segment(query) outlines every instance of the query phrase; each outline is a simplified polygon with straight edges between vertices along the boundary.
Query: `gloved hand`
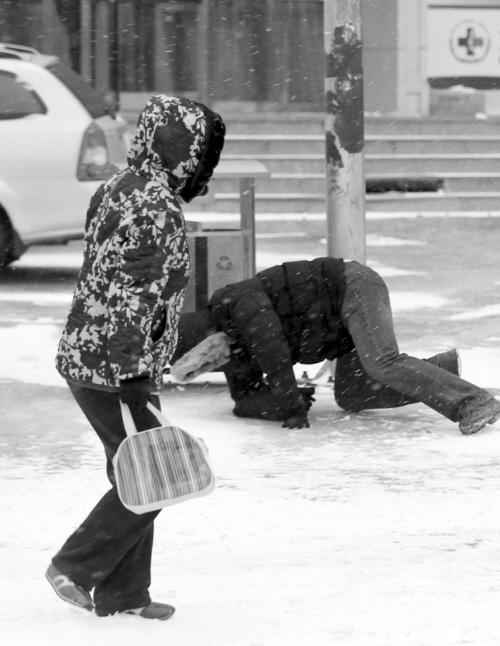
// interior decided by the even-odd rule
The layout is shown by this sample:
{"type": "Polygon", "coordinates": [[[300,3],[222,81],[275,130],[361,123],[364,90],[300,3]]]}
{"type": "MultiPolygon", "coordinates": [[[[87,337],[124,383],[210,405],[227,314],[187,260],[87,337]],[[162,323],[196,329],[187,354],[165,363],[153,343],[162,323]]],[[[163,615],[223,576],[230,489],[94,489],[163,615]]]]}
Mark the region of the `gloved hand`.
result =
{"type": "Polygon", "coordinates": [[[315,386],[311,385],[298,386],[298,388],[307,407],[307,410],[309,410],[314,402],[316,401],[314,396],[315,392],[315,386]]]}
{"type": "Polygon", "coordinates": [[[291,429],[296,428],[309,428],[310,425],[308,419],[306,410],[301,412],[295,413],[287,417],[282,423],[282,427],[291,429]]]}
{"type": "Polygon", "coordinates": [[[302,394],[299,394],[299,400],[293,408],[288,411],[282,424],[282,427],[287,428],[309,428],[309,423],[307,413],[310,407],[305,400],[302,394]]]}
{"type": "Polygon", "coordinates": [[[140,375],[142,376],[135,377],[121,381],[119,393],[121,400],[130,407],[136,410],[144,408],[147,403],[152,390],[152,385],[148,375],[140,375]]]}

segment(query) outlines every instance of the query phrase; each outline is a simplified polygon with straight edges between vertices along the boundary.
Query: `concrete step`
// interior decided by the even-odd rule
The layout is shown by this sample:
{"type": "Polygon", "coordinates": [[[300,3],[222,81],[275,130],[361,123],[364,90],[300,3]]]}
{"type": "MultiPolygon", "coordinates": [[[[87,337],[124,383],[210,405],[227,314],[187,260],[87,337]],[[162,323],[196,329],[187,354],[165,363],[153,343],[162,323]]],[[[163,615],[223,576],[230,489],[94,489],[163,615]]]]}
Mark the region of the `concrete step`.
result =
{"type": "Polygon", "coordinates": [[[396,174],[400,173],[409,174],[431,173],[435,174],[448,173],[459,173],[500,172],[500,153],[466,154],[436,154],[438,153],[409,155],[405,154],[379,155],[365,155],[364,168],[366,174],[392,173],[396,174]]]}
{"type": "MultiPolygon", "coordinates": [[[[257,211],[256,226],[257,241],[264,238],[289,238],[293,250],[293,239],[326,237],[327,231],[327,216],[323,205],[323,209],[315,213],[285,212],[279,213],[257,211]]],[[[372,211],[367,204],[366,217],[367,222],[373,222],[385,220],[399,220],[400,225],[404,228],[404,221],[417,218],[434,219],[435,223],[446,228],[454,227],[464,216],[473,220],[494,219],[491,224],[500,226],[500,210],[480,211],[476,209],[469,211],[447,211],[439,210],[419,211],[415,210],[397,211],[372,211]]],[[[202,224],[204,229],[239,229],[240,219],[238,212],[212,212],[206,213],[198,211],[190,204],[186,208],[188,218],[202,224]]]]}
{"type": "MultiPolygon", "coordinates": [[[[382,135],[367,135],[365,141],[365,154],[421,154],[444,153],[491,153],[500,152],[500,135],[494,135],[382,135]]],[[[232,134],[227,136],[224,148],[224,155],[243,154],[250,154],[258,157],[263,154],[293,154],[299,152],[303,153],[320,154],[324,151],[324,134],[305,134],[301,133],[291,134],[250,134],[232,134]]]]}
{"type": "Polygon", "coordinates": [[[453,134],[462,135],[490,134],[497,135],[500,131],[500,119],[493,117],[482,119],[463,118],[463,117],[444,119],[440,117],[428,117],[420,118],[385,115],[381,116],[366,116],[365,121],[365,132],[372,135],[394,135],[398,134],[413,135],[418,134],[422,135],[427,134],[449,135],[453,134]]]}
{"type": "Polygon", "coordinates": [[[500,201],[500,192],[458,192],[452,193],[439,192],[435,193],[398,193],[372,194],[367,196],[366,205],[367,210],[374,212],[440,211],[444,212],[457,211],[494,211],[499,209],[500,201]]]}
{"type": "MultiPolygon", "coordinates": [[[[256,181],[256,191],[262,193],[284,193],[288,192],[297,193],[304,192],[309,193],[320,192],[324,190],[325,176],[324,172],[316,173],[276,173],[269,177],[265,178],[258,178],[256,181]]],[[[238,189],[238,181],[234,179],[220,179],[214,178],[211,183],[211,191],[219,193],[236,192],[238,189]]]]}
{"type": "MultiPolygon", "coordinates": [[[[435,185],[437,190],[442,190],[447,193],[454,192],[494,192],[500,189],[500,172],[495,173],[489,172],[454,172],[416,173],[412,174],[406,173],[380,173],[376,172],[371,174],[366,174],[366,179],[374,188],[376,181],[380,187],[384,184],[389,185],[397,183],[402,186],[409,183],[414,186],[419,184],[423,189],[426,184],[435,185]]],[[[406,192],[413,192],[411,189],[406,192]]]]}
{"type": "MultiPolygon", "coordinates": [[[[256,193],[255,200],[256,218],[261,213],[317,213],[325,210],[325,196],[321,193],[308,193],[301,192],[297,193],[256,193]]],[[[214,193],[211,200],[204,198],[197,198],[196,209],[202,212],[207,212],[214,211],[222,213],[239,213],[239,194],[235,192],[229,193],[214,193]]]]}
{"type": "Polygon", "coordinates": [[[453,154],[460,154],[471,153],[475,154],[486,153],[500,153],[500,136],[496,135],[419,135],[396,136],[390,135],[369,135],[365,142],[365,153],[370,154],[453,154]]]}
{"type": "Polygon", "coordinates": [[[441,190],[447,193],[466,192],[493,192],[500,191],[500,173],[476,173],[436,172],[432,173],[410,174],[406,173],[375,173],[366,175],[366,180],[370,193],[381,192],[385,185],[385,190],[391,190],[411,193],[425,191],[429,192],[441,190]],[[393,188],[396,184],[399,188],[393,188]]]}
{"type": "Polygon", "coordinates": [[[224,156],[230,156],[240,154],[254,155],[254,157],[259,157],[264,154],[275,154],[292,155],[298,153],[324,154],[325,144],[325,139],[324,134],[307,134],[301,132],[297,134],[264,134],[260,133],[256,134],[232,134],[227,136],[224,145],[224,156]]]}
{"type": "MultiPolygon", "coordinates": [[[[500,201],[500,192],[493,192],[458,192],[454,193],[436,192],[408,193],[392,192],[366,195],[366,210],[378,212],[383,211],[393,212],[418,211],[493,211],[499,209],[500,201]]],[[[272,193],[256,193],[256,212],[258,218],[258,213],[320,213],[325,211],[325,193],[301,193],[284,194],[272,193]]],[[[239,193],[215,193],[211,202],[199,199],[196,206],[199,211],[215,211],[223,213],[237,213],[239,209],[239,193]]]]}
{"type": "MultiPolygon", "coordinates": [[[[310,237],[324,236],[326,232],[326,219],[325,208],[317,213],[300,213],[296,212],[280,213],[258,211],[256,215],[256,233],[257,240],[267,237],[286,238],[294,239],[310,237]]],[[[202,224],[204,229],[240,229],[240,216],[238,211],[207,211],[200,211],[193,202],[183,208],[188,221],[195,221],[202,224]]]]}
{"type": "MultiPolygon", "coordinates": [[[[490,116],[484,119],[459,117],[446,119],[439,117],[403,117],[399,115],[367,115],[365,117],[365,131],[366,135],[427,134],[436,134],[440,135],[453,134],[464,135],[488,134],[497,135],[500,130],[500,118],[490,116]]],[[[263,111],[255,112],[231,111],[225,110],[221,113],[227,126],[227,134],[265,133],[272,134],[289,133],[322,134],[324,130],[324,114],[320,112],[297,113],[288,111],[278,112],[271,112],[263,111]]],[[[121,113],[133,129],[136,123],[139,112],[145,104],[149,96],[147,92],[139,103],[127,107],[127,101],[122,101],[121,113]]]]}
{"type": "Polygon", "coordinates": [[[278,113],[260,112],[253,113],[226,113],[222,114],[224,120],[226,124],[228,135],[239,134],[257,133],[268,134],[295,134],[298,132],[306,134],[322,134],[324,131],[324,115],[321,113],[300,113],[282,112],[278,113]]]}
{"type": "MultiPolygon", "coordinates": [[[[446,192],[476,192],[500,190],[500,173],[437,173],[408,174],[398,173],[373,173],[365,176],[369,192],[375,192],[378,186],[379,190],[383,190],[384,185],[390,187],[398,183],[402,191],[407,186],[406,192],[427,191],[434,190],[431,186],[442,189],[446,192]]],[[[260,193],[323,193],[325,186],[325,173],[275,173],[267,178],[259,178],[256,183],[256,191],[260,193]]],[[[213,179],[211,183],[211,191],[218,193],[229,193],[238,191],[238,182],[234,179],[213,179]]]]}
{"type": "MultiPolygon", "coordinates": [[[[489,134],[498,135],[500,128],[500,119],[492,117],[478,119],[459,117],[446,119],[439,117],[404,117],[397,115],[384,115],[378,116],[366,114],[365,119],[365,134],[370,135],[389,135],[433,134],[444,135],[451,134],[464,135],[489,134]]],[[[285,133],[294,134],[298,132],[311,134],[316,133],[321,135],[324,131],[324,114],[320,112],[296,113],[286,111],[282,112],[258,112],[250,113],[225,111],[223,117],[227,125],[228,134],[263,133],[276,134],[285,133]]]]}
{"type": "Polygon", "coordinates": [[[443,180],[443,189],[447,192],[483,192],[500,191],[500,173],[442,173],[441,176],[443,180]]]}
{"type": "Polygon", "coordinates": [[[277,173],[318,173],[324,171],[325,163],[325,155],[320,153],[295,153],[293,154],[279,153],[262,154],[257,156],[245,153],[229,154],[225,152],[223,158],[227,160],[246,160],[257,159],[263,163],[272,174],[277,173]]]}
{"type": "MultiPolygon", "coordinates": [[[[410,188],[426,188],[423,192],[407,191],[373,192],[367,193],[367,209],[378,211],[465,211],[495,210],[500,203],[497,191],[500,187],[500,118],[405,118],[395,115],[365,115],[365,132],[364,171],[367,182],[376,177],[387,180],[384,187],[390,189],[398,179],[410,178],[410,188]],[[415,178],[424,178],[426,183],[415,184],[415,178]]],[[[227,126],[227,137],[223,157],[227,159],[258,159],[264,163],[271,174],[269,178],[257,180],[256,208],[258,213],[273,212],[319,213],[325,210],[324,184],[325,166],[324,143],[324,116],[322,112],[302,113],[276,112],[243,112],[236,109],[223,113],[227,126]]],[[[196,208],[202,211],[239,212],[238,182],[225,179],[214,179],[209,197],[197,200],[196,208]]],[[[404,189],[404,182],[398,185],[404,189]]]]}
{"type": "Polygon", "coordinates": [[[493,192],[500,191],[500,172],[495,173],[487,172],[451,172],[419,173],[412,174],[406,173],[375,173],[367,174],[365,178],[371,193],[377,192],[376,188],[382,189],[384,185],[389,187],[396,185],[401,186],[401,191],[411,193],[425,191],[429,192],[440,190],[446,193],[453,193],[460,192],[464,193],[473,192],[493,192]]]}
{"type": "MultiPolygon", "coordinates": [[[[416,155],[404,154],[376,155],[366,154],[364,160],[364,170],[366,174],[392,173],[405,174],[468,172],[500,172],[500,153],[468,154],[420,154],[416,155]]],[[[290,155],[273,153],[256,156],[247,154],[224,155],[225,159],[257,159],[266,165],[271,174],[278,173],[319,173],[324,171],[325,159],[323,154],[302,153],[290,155]]]]}

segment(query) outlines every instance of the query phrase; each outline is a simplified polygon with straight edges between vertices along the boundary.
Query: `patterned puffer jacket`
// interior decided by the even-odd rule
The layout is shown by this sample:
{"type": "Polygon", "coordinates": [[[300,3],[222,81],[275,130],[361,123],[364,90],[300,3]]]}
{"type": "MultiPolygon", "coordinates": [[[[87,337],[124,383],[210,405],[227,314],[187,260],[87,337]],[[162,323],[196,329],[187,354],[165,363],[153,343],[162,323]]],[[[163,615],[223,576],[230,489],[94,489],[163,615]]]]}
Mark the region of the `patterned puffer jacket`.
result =
{"type": "MultiPolygon", "coordinates": [[[[165,365],[173,353],[177,342],[177,327],[189,271],[189,255],[184,221],[179,197],[200,173],[207,182],[218,160],[223,143],[223,133],[207,153],[214,138],[210,131],[212,123],[222,124],[220,117],[201,104],[182,98],[157,95],[151,98],[140,116],[125,168],[100,187],[91,200],[87,215],[84,242],[84,256],[69,315],[58,348],[56,367],[65,379],[92,387],[115,390],[122,380],[147,374],[156,386],[160,385],[165,365]]],[[[186,200],[198,194],[193,192],[186,200]]]]}

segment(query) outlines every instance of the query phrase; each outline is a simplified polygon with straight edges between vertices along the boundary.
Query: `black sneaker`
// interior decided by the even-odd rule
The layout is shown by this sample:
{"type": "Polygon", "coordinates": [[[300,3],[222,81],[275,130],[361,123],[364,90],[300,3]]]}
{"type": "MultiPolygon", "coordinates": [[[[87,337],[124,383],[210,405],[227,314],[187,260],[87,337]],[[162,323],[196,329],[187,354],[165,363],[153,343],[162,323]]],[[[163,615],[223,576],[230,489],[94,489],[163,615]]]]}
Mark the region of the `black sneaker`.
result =
{"type": "Polygon", "coordinates": [[[151,602],[149,605],[142,607],[123,611],[124,614],[132,614],[143,618],[152,619],[156,619],[164,621],[169,619],[174,613],[176,609],[172,606],[167,604],[155,602],[151,602]]]}
{"type": "Polygon", "coordinates": [[[500,402],[493,398],[479,405],[479,406],[467,408],[466,409],[459,423],[459,428],[462,433],[467,435],[476,433],[485,427],[486,425],[494,423],[500,419],[500,402]]]}
{"type": "Polygon", "coordinates": [[[92,611],[94,607],[90,594],[81,586],[77,584],[68,577],[60,572],[52,563],[44,575],[58,596],[63,600],[71,604],[86,610],[92,611]]]}

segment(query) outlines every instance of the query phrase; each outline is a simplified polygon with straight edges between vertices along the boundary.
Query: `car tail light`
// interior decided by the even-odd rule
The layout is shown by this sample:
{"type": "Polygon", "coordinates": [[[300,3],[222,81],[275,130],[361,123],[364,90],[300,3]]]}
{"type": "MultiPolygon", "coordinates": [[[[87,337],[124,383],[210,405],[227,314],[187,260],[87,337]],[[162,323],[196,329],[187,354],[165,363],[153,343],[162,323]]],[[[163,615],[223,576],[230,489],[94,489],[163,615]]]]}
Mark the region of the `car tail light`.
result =
{"type": "Polygon", "coordinates": [[[109,152],[105,134],[101,127],[93,121],[86,130],[83,136],[80,152],[77,170],[77,178],[81,181],[92,181],[108,179],[118,168],[109,162],[109,152]]]}

